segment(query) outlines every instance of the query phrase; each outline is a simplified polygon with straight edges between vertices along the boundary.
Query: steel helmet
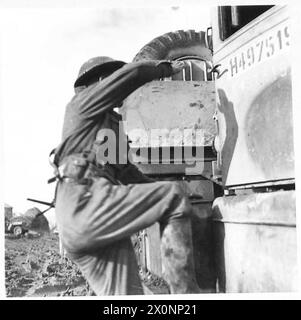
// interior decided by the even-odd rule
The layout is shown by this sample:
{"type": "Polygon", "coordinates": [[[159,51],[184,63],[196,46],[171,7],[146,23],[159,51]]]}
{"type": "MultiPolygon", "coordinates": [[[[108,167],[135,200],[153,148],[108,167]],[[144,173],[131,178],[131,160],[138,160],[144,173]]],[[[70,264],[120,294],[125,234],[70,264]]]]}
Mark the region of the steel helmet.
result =
{"type": "Polygon", "coordinates": [[[74,84],[74,87],[85,85],[86,82],[92,77],[96,75],[100,76],[103,72],[112,71],[112,72],[120,68],[127,63],[117,60],[115,60],[109,57],[105,56],[98,56],[100,57],[95,57],[90,59],[83,64],[80,69],[79,72],[78,76],[74,84]]]}

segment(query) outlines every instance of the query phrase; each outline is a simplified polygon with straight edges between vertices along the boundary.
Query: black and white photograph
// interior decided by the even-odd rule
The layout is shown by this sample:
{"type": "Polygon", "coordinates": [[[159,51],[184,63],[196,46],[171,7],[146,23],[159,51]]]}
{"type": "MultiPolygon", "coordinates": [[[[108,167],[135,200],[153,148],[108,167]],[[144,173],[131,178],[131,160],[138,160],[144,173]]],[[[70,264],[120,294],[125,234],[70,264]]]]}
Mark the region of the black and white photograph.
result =
{"type": "Polygon", "coordinates": [[[189,1],[119,2],[112,1],[84,2],[72,1],[60,6],[50,2],[22,1],[0,7],[0,37],[1,201],[3,215],[1,239],[3,244],[1,294],[4,299],[92,299],[132,297],[136,299],[147,296],[151,298],[190,297],[201,300],[253,294],[259,299],[267,294],[298,294],[300,287],[298,260],[300,240],[297,233],[296,192],[295,188],[297,167],[296,107],[300,100],[295,78],[299,62],[296,21],[299,7],[293,3],[228,3],[193,0],[189,1]]]}

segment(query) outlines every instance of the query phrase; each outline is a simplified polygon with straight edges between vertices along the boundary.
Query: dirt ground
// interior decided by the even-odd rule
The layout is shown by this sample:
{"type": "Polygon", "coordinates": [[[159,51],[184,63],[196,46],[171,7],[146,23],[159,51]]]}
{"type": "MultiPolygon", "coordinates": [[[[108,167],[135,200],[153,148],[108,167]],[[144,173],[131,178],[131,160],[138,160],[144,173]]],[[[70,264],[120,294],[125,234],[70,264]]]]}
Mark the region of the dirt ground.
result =
{"type": "Polygon", "coordinates": [[[59,253],[59,244],[58,235],[54,234],[45,234],[41,236],[37,236],[16,238],[11,235],[6,235],[5,244],[5,263],[6,291],[7,297],[20,297],[24,296],[29,297],[40,296],[85,296],[90,295],[88,286],[79,269],[67,258],[63,259],[59,253]]]}
{"type": "MultiPolygon", "coordinates": [[[[17,238],[9,234],[5,235],[5,263],[6,291],[7,297],[49,297],[72,296],[91,296],[93,293],[76,265],[67,258],[62,258],[59,253],[59,240],[57,234],[50,233],[39,236],[35,235],[27,237],[24,236],[17,238]]],[[[146,274],[142,279],[146,290],[146,294],[164,294],[168,293],[168,289],[165,283],[159,278],[150,274],[146,274]]]]}

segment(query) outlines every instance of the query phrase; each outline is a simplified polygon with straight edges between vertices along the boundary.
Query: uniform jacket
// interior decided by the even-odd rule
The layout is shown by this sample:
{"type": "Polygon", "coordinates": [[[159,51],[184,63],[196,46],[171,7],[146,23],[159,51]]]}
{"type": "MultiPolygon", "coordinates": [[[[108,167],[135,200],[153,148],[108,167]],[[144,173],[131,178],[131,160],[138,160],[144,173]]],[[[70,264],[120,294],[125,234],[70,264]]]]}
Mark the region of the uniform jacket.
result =
{"type": "MultiPolygon", "coordinates": [[[[125,98],[142,85],[152,80],[171,76],[172,69],[169,61],[143,61],[142,62],[130,63],[119,69],[109,76],[101,81],[89,86],[76,94],[68,104],[66,108],[63,128],[62,141],[56,150],[54,162],[58,167],[66,156],[73,154],[80,153],[92,150],[99,130],[106,128],[110,128],[117,132],[116,120],[118,122],[119,115],[113,111],[113,108],[120,106],[125,98]]],[[[124,165],[118,164],[112,165],[117,179],[124,183],[147,182],[148,178],[142,175],[140,171],[132,164],[124,165]]]]}

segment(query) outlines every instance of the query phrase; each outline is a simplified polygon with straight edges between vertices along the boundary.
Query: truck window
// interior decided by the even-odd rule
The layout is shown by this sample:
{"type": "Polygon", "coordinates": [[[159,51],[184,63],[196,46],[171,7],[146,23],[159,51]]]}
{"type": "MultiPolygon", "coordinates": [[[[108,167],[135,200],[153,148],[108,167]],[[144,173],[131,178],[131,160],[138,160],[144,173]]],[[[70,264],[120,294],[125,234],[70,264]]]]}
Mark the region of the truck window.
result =
{"type": "Polygon", "coordinates": [[[220,37],[222,41],[226,39],[243,27],[260,15],[274,6],[272,5],[260,5],[256,6],[219,6],[219,21],[220,37]]]}

